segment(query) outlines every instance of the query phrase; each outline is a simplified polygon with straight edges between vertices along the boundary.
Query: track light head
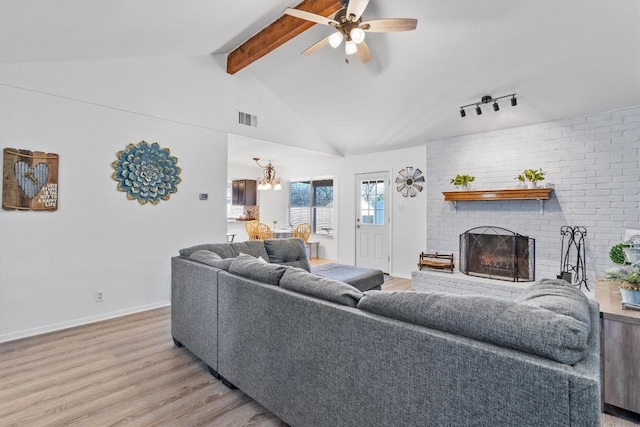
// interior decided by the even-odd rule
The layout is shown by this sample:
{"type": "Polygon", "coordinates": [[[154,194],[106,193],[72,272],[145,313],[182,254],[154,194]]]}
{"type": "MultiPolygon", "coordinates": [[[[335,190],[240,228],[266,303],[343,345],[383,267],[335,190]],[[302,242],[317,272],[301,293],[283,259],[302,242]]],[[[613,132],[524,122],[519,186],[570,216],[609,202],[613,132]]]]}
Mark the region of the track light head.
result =
{"type": "Polygon", "coordinates": [[[460,112],[461,117],[463,117],[463,119],[466,115],[466,113],[464,109],[462,108],[461,107],[460,112]]]}
{"type": "Polygon", "coordinates": [[[482,113],[482,111],[479,105],[476,105],[476,106],[475,110],[477,115],[481,115],[482,113]]]}
{"type": "Polygon", "coordinates": [[[515,94],[514,94],[511,99],[511,105],[513,106],[517,106],[517,100],[515,96],[515,94]]]}
{"type": "Polygon", "coordinates": [[[496,102],[498,101],[494,101],[493,106],[493,110],[495,111],[499,111],[500,108],[498,103],[496,102]]]}

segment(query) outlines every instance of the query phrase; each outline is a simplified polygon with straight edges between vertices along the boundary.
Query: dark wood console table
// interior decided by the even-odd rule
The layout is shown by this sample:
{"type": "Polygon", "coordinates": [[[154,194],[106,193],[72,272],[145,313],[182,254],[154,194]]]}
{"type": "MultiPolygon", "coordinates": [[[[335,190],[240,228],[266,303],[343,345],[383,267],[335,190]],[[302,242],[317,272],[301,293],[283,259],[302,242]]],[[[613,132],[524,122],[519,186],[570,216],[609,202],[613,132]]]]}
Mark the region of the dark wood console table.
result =
{"type": "Polygon", "coordinates": [[[617,284],[600,278],[596,284],[595,299],[600,303],[601,319],[601,335],[602,381],[604,403],[635,412],[640,414],[640,310],[622,309],[620,305],[621,298],[617,284]]]}

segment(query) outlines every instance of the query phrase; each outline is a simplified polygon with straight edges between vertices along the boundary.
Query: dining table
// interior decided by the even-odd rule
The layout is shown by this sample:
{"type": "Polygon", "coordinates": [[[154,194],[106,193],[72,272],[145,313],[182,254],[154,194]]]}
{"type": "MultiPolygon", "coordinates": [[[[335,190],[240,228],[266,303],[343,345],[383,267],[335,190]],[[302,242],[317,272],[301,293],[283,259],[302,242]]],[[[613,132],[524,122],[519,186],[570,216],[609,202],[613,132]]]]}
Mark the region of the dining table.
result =
{"type": "Polygon", "coordinates": [[[276,239],[288,238],[292,237],[294,229],[274,229],[273,232],[273,238],[276,239]]]}

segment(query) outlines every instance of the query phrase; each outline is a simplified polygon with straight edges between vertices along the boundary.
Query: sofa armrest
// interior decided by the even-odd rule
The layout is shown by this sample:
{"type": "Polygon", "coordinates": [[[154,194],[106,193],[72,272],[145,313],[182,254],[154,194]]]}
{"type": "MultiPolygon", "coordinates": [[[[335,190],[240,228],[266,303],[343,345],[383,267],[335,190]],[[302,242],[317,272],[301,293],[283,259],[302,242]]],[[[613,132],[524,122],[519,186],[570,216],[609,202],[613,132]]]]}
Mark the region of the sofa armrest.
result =
{"type": "Polygon", "coordinates": [[[171,261],[172,281],[171,306],[171,329],[172,337],[208,365],[211,369],[218,372],[217,315],[218,274],[220,269],[179,257],[173,257],[171,261]]]}

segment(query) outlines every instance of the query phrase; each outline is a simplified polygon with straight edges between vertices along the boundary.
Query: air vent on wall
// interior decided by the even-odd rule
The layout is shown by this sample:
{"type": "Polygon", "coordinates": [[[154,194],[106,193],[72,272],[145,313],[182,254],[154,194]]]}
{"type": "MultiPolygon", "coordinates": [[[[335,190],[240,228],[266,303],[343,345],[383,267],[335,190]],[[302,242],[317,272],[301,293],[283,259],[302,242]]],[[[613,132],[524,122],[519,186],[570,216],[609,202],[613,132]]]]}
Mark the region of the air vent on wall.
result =
{"type": "Polygon", "coordinates": [[[238,123],[244,125],[253,127],[257,127],[258,123],[258,120],[256,115],[252,115],[244,112],[238,111],[238,123]]]}

